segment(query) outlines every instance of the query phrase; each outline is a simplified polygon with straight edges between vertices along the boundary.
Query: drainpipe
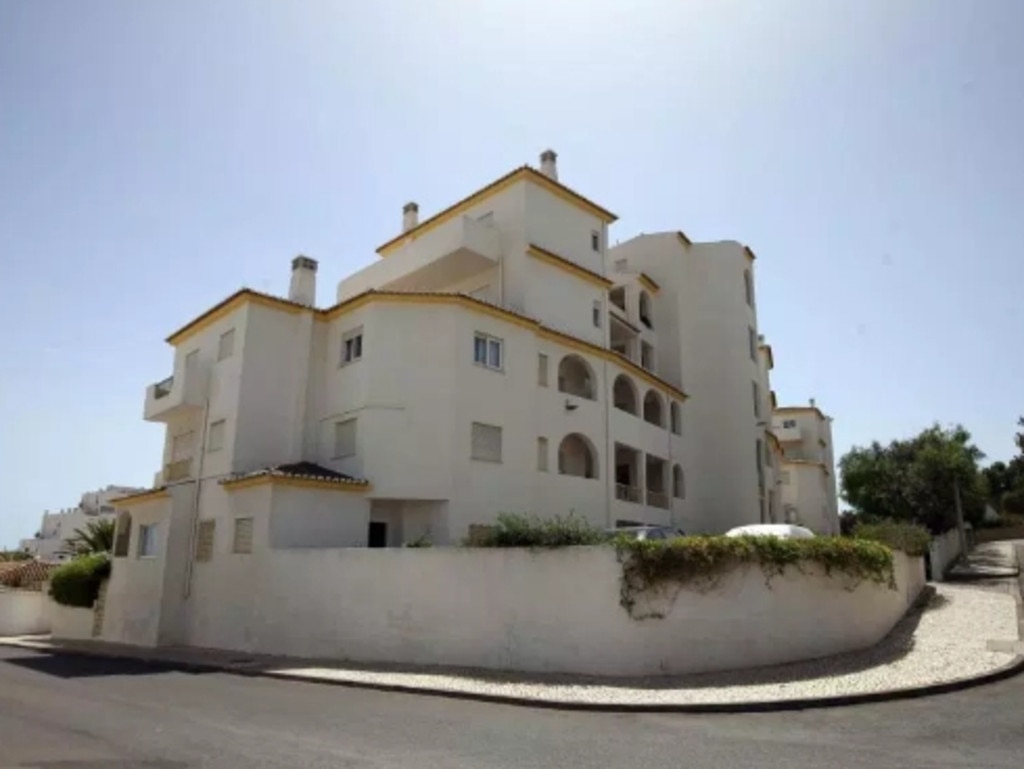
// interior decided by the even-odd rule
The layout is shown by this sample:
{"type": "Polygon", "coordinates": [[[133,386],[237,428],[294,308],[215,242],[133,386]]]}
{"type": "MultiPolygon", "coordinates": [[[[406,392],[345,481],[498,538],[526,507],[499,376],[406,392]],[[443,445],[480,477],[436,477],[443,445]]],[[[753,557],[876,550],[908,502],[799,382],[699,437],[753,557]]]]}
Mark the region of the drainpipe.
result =
{"type": "Polygon", "coordinates": [[[198,533],[200,490],[203,475],[203,471],[210,404],[209,388],[211,373],[209,369],[205,374],[206,382],[201,431],[198,449],[199,453],[193,490],[190,514],[191,518],[186,561],[186,572],[183,596],[186,600],[190,597],[194,567],[195,546],[198,533]]]}
{"type": "Polygon", "coordinates": [[[606,496],[606,529],[613,528],[612,515],[612,499],[616,491],[615,478],[615,467],[614,446],[610,430],[610,410],[613,406],[610,397],[608,370],[608,361],[603,359],[602,364],[603,371],[605,403],[604,414],[604,426],[606,437],[606,470],[609,476],[606,482],[607,491],[606,496]]]}

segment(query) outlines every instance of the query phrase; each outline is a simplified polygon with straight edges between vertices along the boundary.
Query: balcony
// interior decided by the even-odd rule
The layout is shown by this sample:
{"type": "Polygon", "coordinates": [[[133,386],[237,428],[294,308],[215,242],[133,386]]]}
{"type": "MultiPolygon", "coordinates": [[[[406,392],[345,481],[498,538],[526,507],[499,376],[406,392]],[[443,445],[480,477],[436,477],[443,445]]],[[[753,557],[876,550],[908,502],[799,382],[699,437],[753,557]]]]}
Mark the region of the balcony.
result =
{"type": "Polygon", "coordinates": [[[776,424],[771,427],[771,431],[781,443],[800,443],[802,440],[801,430],[798,426],[786,427],[776,424]]]}
{"type": "Polygon", "coordinates": [[[185,480],[191,477],[192,457],[187,458],[172,462],[166,465],[162,474],[163,483],[168,484],[185,480]]]}
{"type": "Polygon", "coordinates": [[[462,215],[441,225],[413,240],[407,245],[373,265],[371,278],[377,289],[397,291],[443,291],[449,286],[470,278],[497,265],[500,258],[499,232],[487,216],[481,220],[462,215]]]}
{"type": "Polygon", "coordinates": [[[641,504],[643,497],[642,492],[640,488],[620,483],[616,483],[616,498],[621,501],[641,504]]]}
{"type": "Polygon", "coordinates": [[[669,509],[669,500],[668,495],[663,492],[648,490],[647,493],[647,506],[663,509],[669,509]]]}
{"type": "Polygon", "coordinates": [[[172,376],[151,385],[147,388],[144,409],[144,420],[156,422],[166,422],[192,409],[202,408],[205,398],[205,373],[197,366],[185,367],[180,376],[172,376]]]}

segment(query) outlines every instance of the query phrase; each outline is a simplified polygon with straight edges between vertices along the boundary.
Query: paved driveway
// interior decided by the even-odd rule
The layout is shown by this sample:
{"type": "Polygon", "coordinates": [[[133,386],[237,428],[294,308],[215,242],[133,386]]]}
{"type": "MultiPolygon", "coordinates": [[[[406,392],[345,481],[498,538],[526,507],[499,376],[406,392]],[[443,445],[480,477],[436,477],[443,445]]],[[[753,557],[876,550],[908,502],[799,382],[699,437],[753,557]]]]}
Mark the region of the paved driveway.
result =
{"type": "Polygon", "coordinates": [[[94,660],[0,648],[0,768],[35,767],[42,769],[141,769],[322,767],[358,769],[376,767],[583,767],[722,769],[781,766],[793,769],[917,767],[1019,769],[1024,749],[1024,677],[980,689],[923,700],[805,712],[742,716],[614,715],[557,712],[218,674],[193,674],[117,660],[94,660]]]}

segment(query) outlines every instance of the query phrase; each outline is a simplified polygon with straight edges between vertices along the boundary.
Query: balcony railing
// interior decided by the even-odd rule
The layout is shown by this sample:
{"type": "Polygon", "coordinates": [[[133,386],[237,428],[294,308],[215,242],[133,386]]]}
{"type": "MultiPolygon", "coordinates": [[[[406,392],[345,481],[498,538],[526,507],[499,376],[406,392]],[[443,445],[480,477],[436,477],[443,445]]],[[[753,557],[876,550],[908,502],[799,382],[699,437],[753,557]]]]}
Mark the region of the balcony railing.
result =
{"type": "Polygon", "coordinates": [[[667,494],[657,491],[647,490],[647,506],[656,507],[664,509],[668,509],[669,505],[669,500],[667,494]]]}
{"type": "Polygon", "coordinates": [[[616,484],[616,498],[621,501],[640,503],[642,500],[641,488],[631,486],[624,484],[616,484]]]}
{"type": "Polygon", "coordinates": [[[166,396],[170,394],[173,387],[174,379],[173,375],[153,385],[153,396],[155,400],[166,396]]]}
{"type": "Polygon", "coordinates": [[[163,474],[163,479],[165,483],[169,483],[186,479],[190,477],[192,460],[190,457],[167,464],[163,474]]]}

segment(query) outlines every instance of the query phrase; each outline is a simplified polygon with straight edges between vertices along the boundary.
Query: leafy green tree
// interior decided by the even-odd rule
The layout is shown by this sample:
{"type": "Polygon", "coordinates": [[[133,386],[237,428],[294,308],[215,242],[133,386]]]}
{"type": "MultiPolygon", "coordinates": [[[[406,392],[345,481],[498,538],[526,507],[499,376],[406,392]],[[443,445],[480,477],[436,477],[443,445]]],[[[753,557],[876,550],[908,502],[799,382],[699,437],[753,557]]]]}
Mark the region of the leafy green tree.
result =
{"type": "Polygon", "coordinates": [[[112,520],[100,520],[88,522],[85,529],[76,529],[73,536],[65,541],[64,551],[75,556],[112,552],[113,548],[116,522],[112,520]]]}
{"type": "Polygon", "coordinates": [[[965,520],[975,522],[982,518],[987,494],[987,483],[978,466],[984,455],[971,441],[970,433],[960,425],[945,429],[936,424],[912,438],[892,441],[886,446],[876,442],[867,447],[853,447],[839,462],[842,478],[842,495],[858,515],[870,519],[889,519],[920,523],[935,533],[942,533],[956,524],[954,488],[959,486],[965,520]]]}

